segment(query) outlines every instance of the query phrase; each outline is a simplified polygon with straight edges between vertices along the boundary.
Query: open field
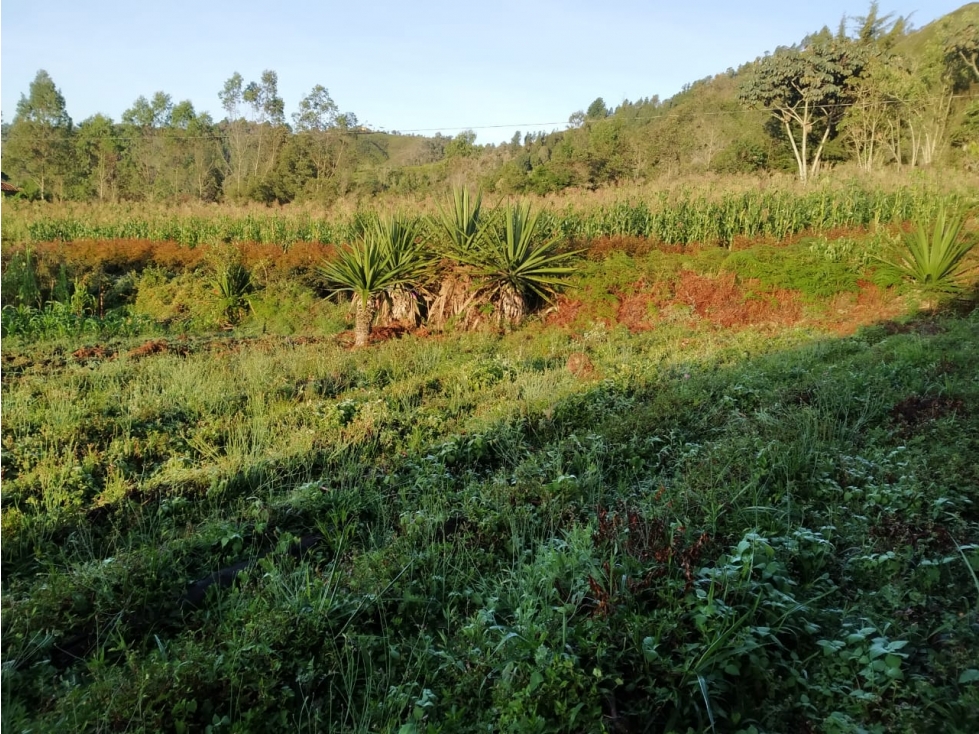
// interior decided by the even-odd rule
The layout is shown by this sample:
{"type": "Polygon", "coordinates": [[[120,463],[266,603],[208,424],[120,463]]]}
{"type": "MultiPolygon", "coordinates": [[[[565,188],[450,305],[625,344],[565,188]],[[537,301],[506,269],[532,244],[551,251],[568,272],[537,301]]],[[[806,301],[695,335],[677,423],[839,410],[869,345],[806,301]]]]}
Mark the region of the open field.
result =
{"type": "Polygon", "coordinates": [[[7,269],[30,243],[39,291],[56,293],[61,265],[78,298],[41,308],[3,309],[3,727],[12,731],[653,731],[808,732],[973,731],[979,728],[979,464],[979,318],[974,287],[938,311],[916,311],[921,298],[875,260],[899,239],[907,216],[881,222],[843,222],[680,245],[624,228],[585,234],[570,286],[555,302],[515,330],[379,327],[369,349],[350,349],[348,304],[325,299],[312,274],[329,246],[207,242],[192,248],[166,241],[5,242],[7,269]],[[214,291],[211,264],[234,250],[255,284],[234,330],[218,330],[228,311],[214,291]]]}

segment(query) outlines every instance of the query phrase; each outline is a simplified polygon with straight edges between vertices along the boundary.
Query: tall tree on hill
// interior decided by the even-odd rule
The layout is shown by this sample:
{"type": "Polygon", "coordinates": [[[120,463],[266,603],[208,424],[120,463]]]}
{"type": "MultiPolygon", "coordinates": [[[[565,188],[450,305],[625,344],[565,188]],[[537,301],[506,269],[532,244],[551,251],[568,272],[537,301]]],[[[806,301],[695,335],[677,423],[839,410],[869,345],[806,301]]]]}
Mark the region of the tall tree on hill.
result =
{"type": "Polygon", "coordinates": [[[316,85],[307,96],[300,101],[297,113],[293,113],[293,122],[298,138],[296,148],[308,162],[311,192],[316,199],[322,197],[327,183],[336,178],[345,152],[347,131],[343,128],[348,119],[339,113],[338,106],[324,86],[316,85]]]}
{"type": "Polygon", "coordinates": [[[590,104],[585,113],[586,120],[597,120],[604,119],[609,116],[610,112],[602,97],[598,97],[590,104]]]}
{"type": "Polygon", "coordinates": [[[26,184],[33,188],[41,199],[47,198],[53,193],[61,199],[65,194],[64,188],[71,166],[71,151],[72,121],[67,112],[65,100],[46,71],[39,70],[29,88],[28,96],[21,96],[3,151],[4,167],[22,186],[26,184]]]}
{"type": "Polygon", "coordinates": [[[214,123],[209,113],[197,113],[189,100],[184,100],[173,107],[171,118],[171,123],[166,132],[172,165],[175,171],[175,190],[184,195],[194,196],[202,201],[211,201],[217,197],[220,182],[221,150],[214,132],[214,123]]]}
{"type": "Polygon", "coordinates": [[[101,114],[97,114],[79,123],[75,137],[75,146],[79,171],[79,193],[83,199],[94,195],[101,202],[114,199],[117,175],[122,151],[116,133],[116,129],[111,119],[101,114]]]}
{"type": "Polygon", "coordinates": [[[800,180],[805,183],[818,175],[822,154],[826,143],[834,134],[852,97],[852,80],[859,76],[864,67],[866,55],[862,47],[841,35],[834,36],[825,30],[808,38],[799,46],[781,48],[757,61],[740,87],[739,98],[745,106],[769,110],[788,138],[796,161],[800,180]]]}
{"type": "Polygon", "coordinates": [[[866,55],[863,73],[850,81],[851,104],[846,110],[840,123],[840,130],[859,167],[869,172],[884,161],[888,154],[885,137],[893,118],[901,114],[900,103],[902,73],[906,66],[905,60],[894,53],[894,45],[905,35],[906,19],[889,14],[881,16],[877,1],[871,3],[867,15],[854,18],[855,43],[862,47],[866,55]]]}
{"type": "Polygon", "coordinates": [[[244,78],[236,71],[225,83],[218,95],[226,114],[224,126],[227,137],[227,154],[225,163],[228,175],[226,179],[232,185],[224,192],[238,198],[242,195],[245,175],[247,127],[242,111],[244,86],[244,78]]]}
{"type": "Polygon", "coordinates": [[[163,130],[170,125],[174,106],[170,95],[158,90],[149,100],[142,95],[136,99],[132,106],[124,112],[121,119],[123,133],[126,141],[124,158],[125,194],[132,198],[150,198],[165,199],[175,193],[171,185],[173,174],[163,130]]]}
{"type": "Polygon", "coordinates": [[[243,99],[252,109],[252,120],[255,130],[256,150],[253,163],[253,173],[256,177],[267,176],[274,168],[287,132],[285,128],[284,101],[278,94],[278,80],[276,72],[269,70],[264,70],[259,82],[251,82],[244,88],[243,99]]]}
{"type": "Polygon", "coordinates": [[[276,166],[280,152],[288,136],[284,113],[284,103],[278,92],[278,78],[276,72],[265,69],[259,80],[245,84],[243,77],[237,71],[225,83],[218,96],[226,113],[224,127],[227,137],[226,169],[231,186],[226,192],[237,198],[250,196],[268,200],[270,175],[276,166]]]}

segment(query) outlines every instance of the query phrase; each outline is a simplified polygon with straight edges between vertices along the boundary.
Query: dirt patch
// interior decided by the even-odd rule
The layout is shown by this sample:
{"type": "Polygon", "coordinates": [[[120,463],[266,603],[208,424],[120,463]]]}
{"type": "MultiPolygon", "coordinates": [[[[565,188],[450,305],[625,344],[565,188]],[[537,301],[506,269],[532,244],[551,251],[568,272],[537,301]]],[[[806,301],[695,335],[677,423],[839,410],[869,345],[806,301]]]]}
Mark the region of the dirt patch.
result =
{"type": "Polygon", "coordinates": [[[654,295],[646,292],[621,298],[619,307],[616,316],[618,323],[624,325],[633,333],[650,330],[655,326],[654,320],[651,314],[651,308],[655,303],[654,295]]]}
{"type": "Polygon", "coordinates": [[[4,353],[2,357],[2,369],[4,376],[20,375],[32,371],[50,371],[63,368],[66,364],[66,360],[59,347],[50,355],[37,358],[31,355],[4,353]]]}
{"type": "Polygon", "coordinates": [[[75,361],[80,362],[97,361],[114,358],[116,354],[115,350],[101,345],[97,345],[92,347],[83,347],[70,354],[75,361]]]}
{"type": "Polygon", "coordinates": [[[382,326],[373,328],[370,337],[370,343],[377,343],[393,339],[399,338],[410,332],[411,328],[403,324],[392,324],[394,325],[382,326]]]}
{"type": "Polygon", "coordinates": [[[553,305],[546,314],[544,320],[546,325],[566,328],[574,326],[584,310],[584,303],[580,300],[561,295],[557,297],[553,305]]]}
{"type": "Polygon", "coordinates": [[[603,236],[587,241],[584,246],[584,256],[588,259],[594,261],[602,261],[615,254],[624,253],[632,257],[640,257],[646,255],[655,250],[675,254],[694,252],[698,245],[667,244],[656,239],[639,236],[621,235],[613,235],[611,236],[603,236]]]}
{"type": "Polygon", "coordinates": [[[854,334],[861,327],[884,320],[884,326],[889,334],[903,333],[904,325],[891,320],[906,311],[906,306],[901,298],[894,296],[892,292],[880,287],[869,281],[859,280],[858,291],[854,293],[841,293],[828,302],[823,318],[818,320],[832,332],[840,336],[848,336],[854,334]]]}
{"type": "Polygon", "coordinates": [[[185,356],[190,352],[190,348],[185,344],[172,345],[165,339],[159,339],[155,340],[151,340],[129,351],[127,356],[135,361],[152,355],[172,353],[185,356]]]}
{"type": "Polygon", "coordinates": [[[927,549],[940,552],[950,551],[955,547],[955,543],[951,536],[944,526],[930,522],[924,523],[909,523],[904,519],[895,515],[884,515],[878,523],[870,528],[870,534],[881,548],[895,550],[905,546],[909,546],[919,549],[927,549]]]}
{"type": "Polygon", "coordinates": [[[591,359],[584,352],[576,352],[569,355],[566,365],[566,369],[572,374],[582,380],[593,379],[597,377],[597,372],[591,359]]]}
{"type": "Polygon", "coordinates": [[[885,330],[888,335],[908,334],[913,333],[928,336],[933,336],[943,332],[946,329],[937,322],[929,318],[922,318],[904,322],[899,322],[892,320],[884,321],[881,325],[885,330]]]}
{"type": "MultiPolygon", "coordinates": [[[[376,326],[372,328],[369,341],[371,345],[394,339],[400,338],[409,333],[416,333],[420,336],[426,336],[430,333],[424,328],[415,329],[403,324],[395,324],[386,326],[376,326]]],[[[332,338],[336,344],[345,349],[353,349],[355,341],[355,333],[352,329],[337,334],[332,338]]]]}
{"type": "Polygon", "coordinates": [[[962,411],[965,407],[962,400],[945,396],[941,397],[919,396],[913,395],[906,398],[893,407],[890,412],[890,417],[893,424],[902,436],[909,436],[919,427],[924,424],[953,413],[962,411]]]}
{"type": "MultiPolygon", "coordinates": [[[[658,281],[649,285],[641,280],[623,291],[608,295],[613,299],[610,317],[594,319],[624,325],[634,333],[651,330],[664,320],[675,320],[676,313],[688,313],[692,317],[725,328],[742,328],[750,326],[794,326],[802,320],[802,298],[796,291],[763,289],[756,280],[739,281],[733,273],[713,277],[684,270],[675,282],[658,281]]],[[[593,305],[561,296],[545,319],[546,324],[565,328],[577,326],[595,310],[593,305]]]]}
{"type": "Polygon", "coordinates": [[[733,328],[762,325],[783,326],[794,326],[802,320],[801,296],[797,292],[783,289],[763,290],[756,280],[739,281],[733,273],[712,277],[684,270],[676,284],[672,297],[659,306],[689,306],[697,317],[725,328],[733,328]]]}

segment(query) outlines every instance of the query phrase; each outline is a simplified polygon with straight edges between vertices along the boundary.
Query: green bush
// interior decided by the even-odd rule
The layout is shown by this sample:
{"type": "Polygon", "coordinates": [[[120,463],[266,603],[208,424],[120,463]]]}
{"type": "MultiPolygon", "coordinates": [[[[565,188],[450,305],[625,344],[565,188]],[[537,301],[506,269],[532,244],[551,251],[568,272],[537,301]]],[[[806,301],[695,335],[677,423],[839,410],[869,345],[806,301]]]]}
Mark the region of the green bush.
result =
{"type": "Polygon", "coordinates": [[[839,293],[857,290],[858,271],[846,261],[834,261],[812,252],[805,243],[785,247],[757,246],[747,250],[731,253],[721,264],[722,269],[736,273],[739,277],[757,279],[766,287],[797,290],[812,300],[831,297],[839,293]]]}

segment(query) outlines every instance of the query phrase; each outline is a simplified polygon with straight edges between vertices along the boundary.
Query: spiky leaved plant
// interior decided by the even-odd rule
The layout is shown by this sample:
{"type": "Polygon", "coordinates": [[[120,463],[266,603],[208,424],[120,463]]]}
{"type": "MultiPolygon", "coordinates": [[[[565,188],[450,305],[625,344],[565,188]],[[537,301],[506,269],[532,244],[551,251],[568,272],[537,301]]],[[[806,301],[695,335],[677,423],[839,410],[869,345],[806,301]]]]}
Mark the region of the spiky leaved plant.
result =
{"type": "Polygon", "coordinates": [[[439,207],[439,214],[434,220],[434,226],[444,237],[445,243],[448,251],[464,253],[472,251],[480,235],[482,222],[481,213],[482,193],[478,192],[473,198],[467,188],[453,188],[453,195],[452,206],[445,210],[439,207]]]}
{"type": "Polygon", "coordinates": [[[425,243],[421,223],[401,214],[379,219],[368,227],[369,235],[379,240],[388,252],[391,270],[400,274],[398,282],[384,289],[382,296],[390,310],[393,319],[400,322],[417,324],[420,318],[418,286],[426,280],[429,274],[432,258],[425,243]]]}
{"type": "Polygon", "coordinates": [[[509,203],[502,213],[502,224],[491,222],[484,226],[468,252],[452,251],[449,256],[470,268],[475,278],[481,283],[487,299],[495,306],[498,320],[502,323],[514,325],[519,323],[528,312],[530,299],[536,296],[544,301],[550,301],[555,293],[564,285],[565,280],[574,270],[569,264],[577,252],[558,252],[559,238],[553,238],[541,242],[537,235],[540,212],[533,212],[527,202],[515,206],[509,203]]]}
{"type": "Polygon", "coordinates": [[[355,346],[366,346],[369,342],[372,324],[379,300],[385,293],[402,286],[408,286],[423,276],[428,266],[428,258],[425,248],[419,241],[418,227],[403,216],[397,215],[369,223],[358,240],[353,244],[340,249],[335,260],[323,262],[318,270],[336,292],[351,292],[356,306],[355,329],[355,346]]]}
{"type": "Polygon", "coordinates": [[[253,286],[250,272],[244,264],[237,258],[218,267],[213,281],[214,287],[217,293],[222,312],[229,324],[234,324],[239,321],[249,306],[248,294],[252,291],[253,286]]]}
{"type": "Polygon", "coordinates": [[[457,187],[452,190],[452,197],[445,208],[439,205],[437,215],[430,218],[430,227],[439,244],[440,254],[449,261],[443,269],[437,294],[431,302],[428,314],[429,322],[437,327],[441,327],[450,319],[464,314],[475,298],[471,274],[459,262],[472,253],[481,234],[484,221],[482,215],[482,194],[478,191],[474,197],[467,188],[457,187]]]}
{"type": "Polygon", "coordinates": [[[933,222],[918,220],[914,230],[904,237],[902,246],[883,261],[905,277],[913,281],[924,291],[933,296],[941,294],[953,294],[961,291],[964,279],[973,268],[965,267],[964,259],[976,244],[975,240],[960,236],[967,216],[959,212],[950,212],[944,203],[940,205],[933,222]]]}

